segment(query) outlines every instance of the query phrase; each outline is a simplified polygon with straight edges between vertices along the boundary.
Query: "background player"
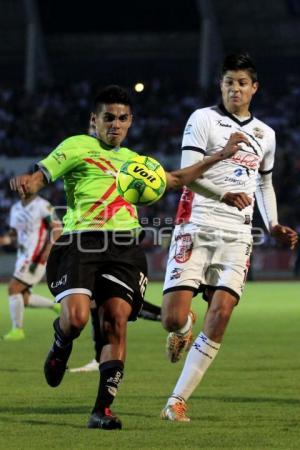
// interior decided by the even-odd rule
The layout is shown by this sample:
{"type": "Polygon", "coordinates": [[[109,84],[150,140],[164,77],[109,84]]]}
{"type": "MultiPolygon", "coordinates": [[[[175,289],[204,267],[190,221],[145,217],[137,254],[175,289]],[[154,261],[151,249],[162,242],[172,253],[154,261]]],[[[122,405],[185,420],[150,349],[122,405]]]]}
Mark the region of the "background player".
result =
{"type": "Polygon", "coordinates": [[[247,54],[235,54],[224,58],[220,84],[222,95],[222,105],[195,110],[185,128],[182,145],[182,166],[184,167],[213,154],[225,145],[232,132],[242,132],[249,138],[249,146],[243,147],[229,159],[219,162],[202,177],[185,188],[180,201],[170,250],[165,279],[162,312],[162,324],[170,332],[167,342],[168,355],[172,362],[178,361],[191,342],[194,317],[190,312],[192,299],[200,290],[209,304],[204,320],[203,330],[196,339],[187,357],[183,370],[172,394],[162,412],[161,417],[168,420],[190,421],[186,414],[186,402],[200,381],[217,354],[227,325],[244,288],[252,245],[251,226],[254,202],[254,194],[258,183],[257,195],[258,205],[268,230],[276,239],[293,249],[297,241],[297,233],[289,227],[278,224],[276,200],[272,182],[275,147],[275,133],[270,127],[253,116],[249,109],[251,99],[258,89],[257,74],[253,63],[247,54]]]}
{"type": "MultiPolygon", "coordinates": [[[[102,309],[100,371],[99,389],[88,427],[111,429],[121,428],[121,421],[111,413],[110,409],[123,375],[126,352],[127,322],[136,318],[142,304],[147,282],[147,265],[144,252],[140,245],[143,235],[138,218],[136,207],[124,201],[117,192],[115,180],[117,172],[121,165],[136,153],[121,145],[132,123],[132,104],[127,92],[118,86],[109,86],[96,97],[92,117],[97,137],[85,135],[74,136],[65,140],[47,157],[39,163],[39,170],[31,175],[20,175],[11,180],[11,186],[22,198],[37,192],[49,183],[63,176],[67,199],[67,212],[64,218],[64,233],[53,247],[47,263],[47,279],[50,290],[62,306],[60,319],[54,321],[55,339],[44,366],[46,380],[50,386],[55,387],[59,385],[64,375],[74,339],[78,337],[89,318],[91,297],[102,309]]],[[[224,149],[206,160],[188,168],[167,173],[167,188],[177,188],[190,182],[221,159],[231,156],[238,150],[240,142],[248,143],[248,139],[241,133],[233,133],[224,149]]]]}
{"type": "Polygon", "coordinates": [[[10,229],[7,234],[0,237],[0,245],[4,246],[17,243],[17,255],[14,273],[8,285],[9,307],[12,324],[12,329],[2,338],[6,341],[19,341],[25,338],[23,324],[24,308],[28,306],[42,308],[50,308],[58,313],[61,307],[49,299],[39,295],[31,293],[30,288],[41,280],[45,273],[46,263],[53,240],[57,239],[61,232],[60,222],[53,218],[53,208],[49,202],[40,196],[31,195],[13,205],[10,212],[10,229]]]}

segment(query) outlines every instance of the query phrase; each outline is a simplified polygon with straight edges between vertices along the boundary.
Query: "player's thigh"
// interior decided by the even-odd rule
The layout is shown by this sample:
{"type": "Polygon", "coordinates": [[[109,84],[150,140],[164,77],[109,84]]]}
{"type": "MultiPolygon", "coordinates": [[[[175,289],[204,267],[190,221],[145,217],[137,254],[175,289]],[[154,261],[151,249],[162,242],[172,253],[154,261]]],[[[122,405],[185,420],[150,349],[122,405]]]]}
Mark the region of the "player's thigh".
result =
{"type": "Polygon", "coordinates": [[[19,258],[16,262],[15,268],[13,276],[15,278],[29,287],[39,283],[45,274],[46,268],[45,264],[33,264],[30,259],[19,258]]]}
{"type": "Polygon", "coordinates": [[[191,232],[186,228],[175,230],[170,247],[164,283],[163,291],[164,295],[169,292],[181,289],[184,290],[193,290],[197,292],[200,285],[204,281],[206,269],[211,259],[212,255],[211,244],[208,242],[206,234],[200,228],[195,231],[191,232]]]}
{"type": "Polygon", "coordinates": [[[252,246],[252,239],[251,236],[230,242],[226,242],[221,243],[215,254],[214,258],[207,272],[205,284],[214,290],[218,289],[222,289],[230,293],[239,300],[244,288],[245,283],[249,266],[249,262],[252,246]]]}

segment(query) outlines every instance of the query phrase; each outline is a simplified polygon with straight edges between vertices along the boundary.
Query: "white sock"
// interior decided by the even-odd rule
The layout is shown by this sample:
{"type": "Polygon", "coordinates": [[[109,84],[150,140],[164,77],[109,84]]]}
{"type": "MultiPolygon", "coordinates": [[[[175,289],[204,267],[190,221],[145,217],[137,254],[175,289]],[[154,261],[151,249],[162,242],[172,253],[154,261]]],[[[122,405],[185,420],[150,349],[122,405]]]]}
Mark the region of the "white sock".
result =
{"type": "Polygon", "coordinates": [[[179,334],[184,334],[188,332],[190,329],[192,325],[192,318],[190,313],[188,316],[188,318],[186,324],[181,328],[175,332],[179,334]]]}
{"type": "Polygon", "coordinates": [[[23,296],[20,292],[19,294],[10,295],[9,298],[9,309],[12,322],[13,326],[13,328],[23,328],[24,305],[24,303],[23,296]]]}
{"type": "Polygon", "coordinates": [[[32,294],[30,296],[29,295],[28,306],[32,307],[47,308],[53,308],[54,304],[55,303],[51,300],[45,297],[36,294],[32,294]]]}
{"type": "Polygon", "coordinates": [[[168,404],[171,404],[178,400],[178,398],[187,401],[200,382],[203,376],[216,356],[221,345],[207,338],[205,334],[201,332],[194,342],[187,356],[184,367],[178,380],[172,395],[168,400],[168,404]]]}

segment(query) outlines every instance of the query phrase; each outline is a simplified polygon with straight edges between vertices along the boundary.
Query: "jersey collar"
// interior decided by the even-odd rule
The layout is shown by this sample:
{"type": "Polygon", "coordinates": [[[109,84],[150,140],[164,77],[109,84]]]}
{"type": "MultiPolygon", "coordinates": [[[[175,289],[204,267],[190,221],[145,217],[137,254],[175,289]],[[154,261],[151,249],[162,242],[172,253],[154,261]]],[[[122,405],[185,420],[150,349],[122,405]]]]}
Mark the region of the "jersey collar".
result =
{"type": "Polygon", "coordinates": [[[241,121],[236,117],[227,111],[223,104],[221,102],[218,106],[221,111],[232,120],[237,123],[241,127],[246,125],[252,121],[253,120],[253,116],[251,112],[250,113],[250,118],[244,121],[241,121]]]}

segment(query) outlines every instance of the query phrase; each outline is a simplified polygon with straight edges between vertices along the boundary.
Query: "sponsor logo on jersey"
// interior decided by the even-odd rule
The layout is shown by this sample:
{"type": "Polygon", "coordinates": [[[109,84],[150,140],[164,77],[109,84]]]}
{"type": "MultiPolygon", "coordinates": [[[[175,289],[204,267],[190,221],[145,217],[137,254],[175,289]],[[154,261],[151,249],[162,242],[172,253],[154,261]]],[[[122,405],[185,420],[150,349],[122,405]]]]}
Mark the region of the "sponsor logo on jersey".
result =
{"type": "Polygon", "coordinates": [[[190,258],[192,253],[193,245],[192,237],[191,234],[187,233],[185,234],[181,234],[175,237],[176,244],[175,259],[176,263],[183,263],[187,262],[190,258]]]}
{"type": "Polygon", "coordinates": [[[222,127],[232,128],[232,125],[225,123],[222,122],[222,120],[217,120],[217,125],[221,126],[222,127]]]}
{"type": "Polygon", "coordinates": [[[264,135],[264,130],[258,127],[254,127],[253,129],[253,133],[255,137],[259,139],[263,139],[264,135]]]}
{"type": "Polygon", "coordinates": [[[228,177],[225,177],[224,181],[226,182],[230,182],[240,186],[245,186],[245,184],[246,184],[244,180],[239,180],[235,178],[227,176],[228,177]]]}
{"type": "Polygon", "coordinates": [[[244,172],[243,169],[239,168],[234,170],[234,175],[238,177],[240,177],[243,173],[244,172]]]}
{"type": "Polygon", "coordinates": [[[57,150],[52,154],[52,155],[55,160],[56,160],[58,164],[61,164],[62,161],[67,159],[65,153],[61,151],[57,150]]]}
{"type": "Polygon", "coordinates": [[[191,134],[192,130],[192,124],[187,124],[186,129],[185,127],[184,135],[188,135],[191,134]]]}
{"type": "Polygon", "coordinates": [[[231,161],[246,168],[256,170],[259,166],[260,160],[259,156],[251,153],[246,153],[242,151],[239,151],[230,158],[230,162],[231,161]]]}

